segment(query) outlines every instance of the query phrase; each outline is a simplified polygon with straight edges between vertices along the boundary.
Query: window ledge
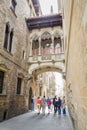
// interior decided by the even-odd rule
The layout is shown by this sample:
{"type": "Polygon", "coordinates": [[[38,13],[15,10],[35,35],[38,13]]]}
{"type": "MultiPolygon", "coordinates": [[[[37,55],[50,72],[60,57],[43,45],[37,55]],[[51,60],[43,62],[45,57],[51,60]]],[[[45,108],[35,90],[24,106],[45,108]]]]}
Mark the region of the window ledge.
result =
{"type": "Polygon", "coordinates": [[[16,94],[16,96],[20,96],[21,97],[25,95],[21,94],[16,94]]]}
{"type": "Polygon", "coordinates": [[[4,96],[3,97],[8,95],[6,94],[0,93],[0,96],[4,96]]]}
{"type": "Polygon", "coordinates": [[[3,48],[6,52],[12,56],[13,56],[13,54],[7,50],[7,49],[3,47],[3,48]]]}
{"type": "Polygon", "coordinates": [[[17,19],[17,16],[13,8],[11,6],[10,8],[17,19]]]}

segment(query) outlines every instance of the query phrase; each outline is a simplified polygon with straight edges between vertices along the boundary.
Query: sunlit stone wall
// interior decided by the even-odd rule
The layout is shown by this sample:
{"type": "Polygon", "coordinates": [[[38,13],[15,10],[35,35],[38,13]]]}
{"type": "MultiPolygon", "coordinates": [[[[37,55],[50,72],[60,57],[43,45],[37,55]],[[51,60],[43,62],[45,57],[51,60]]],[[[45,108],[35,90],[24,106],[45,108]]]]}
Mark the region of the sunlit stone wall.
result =
{"type": "Polygon", "coordinates": [[[87,128],[87,1],[85,0],[64,0],[64,19],[63,17],[64,23],[64,37],[66,52],[66,79],[68,102],[69,111],[73,121],[75,128],[75,130],[86,130],[87,128]]]}
{"type": "Polygon", "coordinates": [[[0,71],[4,71],[5,75],[4,80],[3,91],[0,95],[0,121],[4,120],[19,114],[26,112],[28,109],[29,88],[29,82],[27,86],[27,79],[28,69],[27,62],[29,46],[28,45],[28,40],[29,32],[26,25],[25,18],[29,17],[30,13],[29,5],[28,4],[27,0],[16,0],[17,4],[15,9],[15,13],[12,9],[13,6],[12,5],[11,0],[0,0],[0,71]],[[14,28],[13,40],[12,44],[12,48],[11,53],[3,47],[4,45],[5,31],[6,23],[9,22],[10,26],[10,32],[12,27],[13,28],[14,28]],[[17,79],[19,76],[22,80],[21,93],[19,94],[17,94],[17,79]]]}

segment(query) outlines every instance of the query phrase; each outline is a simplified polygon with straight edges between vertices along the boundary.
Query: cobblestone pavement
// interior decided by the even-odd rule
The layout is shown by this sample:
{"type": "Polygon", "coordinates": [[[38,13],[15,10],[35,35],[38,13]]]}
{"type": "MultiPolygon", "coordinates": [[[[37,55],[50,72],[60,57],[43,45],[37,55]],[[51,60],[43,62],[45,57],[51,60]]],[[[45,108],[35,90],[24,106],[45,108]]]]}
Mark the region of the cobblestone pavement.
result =
{"type": "Polygon", "coordinates": [[[64,116],[64,115],[61,114],[61,115],[56,114],[52,113],[43,115],[42,114],[38,115],[37,112],[28,112],[28,113],[18,116],[8,120],[1,123],[0,124],[0,130],[74,130],[69,116],[68,114],[64,116]]]}

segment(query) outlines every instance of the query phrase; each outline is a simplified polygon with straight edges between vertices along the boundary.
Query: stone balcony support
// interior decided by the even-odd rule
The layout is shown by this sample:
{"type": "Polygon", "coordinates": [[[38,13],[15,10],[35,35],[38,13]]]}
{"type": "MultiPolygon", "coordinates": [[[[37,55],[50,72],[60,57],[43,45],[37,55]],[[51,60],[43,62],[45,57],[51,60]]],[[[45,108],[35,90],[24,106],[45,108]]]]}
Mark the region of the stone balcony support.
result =
{"type": "MultiPolygon", "coordinates": [[[[54,45],[54,36],[52,36],[52,41],[53,45],[54,45]]],[[[54,55],[55,53],[55,47],[53,46],[54,47],[53,50],[54,55]]]]}
{"type": "Polygon", "coordinates": [[[30,42],[30,56],[32,56],[32,39],[30,42]]]}
{"type": "Polygon", "coordinates": [[[39,36],[39,55],[41,55],[41,38],[39,36]]]}
{"type": "Polygon", "coordinates": [[[64,39],[62,37],[61,41],[62,45],[62,52],[64,52],[64,39]]]}

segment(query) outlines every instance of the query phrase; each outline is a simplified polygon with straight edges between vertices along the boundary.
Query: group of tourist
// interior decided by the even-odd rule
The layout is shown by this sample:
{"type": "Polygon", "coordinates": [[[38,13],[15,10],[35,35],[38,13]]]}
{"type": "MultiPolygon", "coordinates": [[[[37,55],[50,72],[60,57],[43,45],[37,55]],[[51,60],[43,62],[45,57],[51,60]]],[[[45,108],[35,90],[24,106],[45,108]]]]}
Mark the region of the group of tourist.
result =
{"type": "MultiPolygon", "coordinates": [[[[65,96],[63,96],[62,100],[59,96],[57,99],[56,95],[53,99],[48,97],[46,99],[45,96],[41,97],[43,98],[38,97],[36,100],[37,110],[38,108],[38,113],[39,115],[42,108],[42,114],[44,114],[45,116],[46,106],[48,107],[48,113],[49,115],[52,110],[52,109],[54,105],[54,112],[56,115],[57,111],[60,116],[61,112],[64,114],[66,114],[66,109],[65,96]]],[[[32,103],[32,110],[34,110],[34,98],[31,99],[32,103]]]]}
{"type": "Polygon", "coordinates": [[[61,109],[63,112],[63,114],[66,114],[66,109],[65,96],[63,96],[62,100],[59,96],[57,100],[57,98],[56,95],[53,99],[54,111],[55,114],[58,110],[58,114],[61,114],[61,109]]]}

